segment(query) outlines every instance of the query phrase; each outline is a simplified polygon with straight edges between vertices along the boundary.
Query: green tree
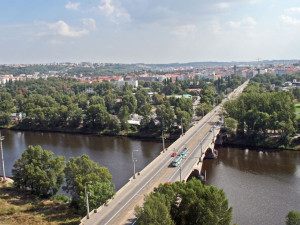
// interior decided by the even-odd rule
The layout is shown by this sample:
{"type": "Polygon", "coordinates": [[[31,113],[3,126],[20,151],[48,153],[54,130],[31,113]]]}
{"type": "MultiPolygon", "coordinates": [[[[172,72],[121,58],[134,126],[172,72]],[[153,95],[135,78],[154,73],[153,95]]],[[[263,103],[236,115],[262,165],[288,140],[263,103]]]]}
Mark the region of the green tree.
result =
{"type": "Polygon", "coordinates": [[[141,89],[137,91],[135,95],[135,97],[137,101],[137,106],[139,107],[149,102],[149,96],[146,90],[145,89],[141,89]]]}
{"type": "Polygon", "coordinates": [[[180,124],[181,122],[181,118],[182,120],[184,131],[184,132],[188,130],[190,127],[190,125],[192,118],[188,112],[181,110],[179,109],[181,108],[176,108],[177,124],[180,124]]]}
{"type": "Polygon", "coordinates": [[[12,171],[14,178],[14,183],[17,187],[25,189],[30,188],[34,194],[42,196],[50,196],[55,194],[60,188],[64,181],[64,171],[66,164],[65,157],[61,156],[53,157],[53,152],[41,149],[41,146],[29,146],[27,150],[24,151],[21,158],[16,160],[14,167],[12,171]]]}
{"type": "Polygon", "coordinates": [[[300,213],[296,211],[294,211],[293,210],[289,212],[286,216],[286,225],[300,225],[300,213]]]}
{"type": "Polygon", "coordinates": [[[121,125],[119,119],[115,117],[111,117],[108,123],[108,128],[110,132],[110,133],[115,135],[119,133],[121,130],[121,125]]]}
{"type": "Polygon", "coordinates": [[[123,96],[122,101],[122,105],[123,107],[126,106],[128,107],[129,113],[134,113],[136,111],[137,107],[137,101],[134,95],[130,93],[131,94],[127,94],[123,96]]]}
{"type": "Polygon", "coordinates": [[[122,129],[127,131],[129,130],[129,126],[128,121],[130,117],[129,109],[128,106],[124,105],[126,106],[121,106],[121,107],[119,111],[118,117],[119,117],[121,123],[121,127],[122,129]]]}
{"type": "Polygon", "coordinates": [[[84,186],[86,182],[101,182],[110,183],[112,177],[107,168],[105,167],[99,167],[97,163],[92,160],[85,154],[80,157],[76,158],[70,158],[65,169],[65,177],[66,183],[63,189],[72,196],[72,203],[79,207],[80,201],[80,197],[84,191],[84,186]]]}
{"type": "Polygon", "coordinates": [[[175,224],[171,217],[170,210],[166,205],[168,204],[167,200],[165,195],[163,194],[158,193],[157,195],[150,194],[150,195],[145,197],[145,202],[142,209],[140,206],[136,206],[135,211],[137,219],[137,224],[140,225],[156,224],[165,225],[173,225],[175,224]]]}
{"type": "Polygon", "coordinates": [[[235,134],[236,130],[237,129],[238,121],[232,118],[228,117],[229,118],[225,118],[224,123],[225,126],[227,130],[227,132],[232,133],[230,134],[235,134]]]}
{"type": "Polygon", "coordinates": [[[109,115],[106,109],[105,105],[101,104],[95,104],[97,105],[92,105],[88,106],[86,112],[85,125],[92,128],[104,129],[106,127],[107,123],[109,120],[109,115]]]}
{"type": "MultiPolygon", "coordinates": [[[[91,209],[95,209],[99,208],[99,206],[103,204],[115,194],[115,188],[113,184],[109,182],[102,182],[96,181],[86,185],[86,190],[89,194],[89,208],[91,209]]],[[[79,206],[79,210],[83,216],[86,212],[86,197],[84,192],[81,192],[80,197],[79,206]]]]}
{"type": "Polygon", "coordinates": [[[14,105],[13,100],[11,94],[10,94],[6,92],[0,92],[0,112],[2,112],[11,113],[13,109],[14,105]]]}
{"type": "Polygon", "coordinates": [[[167,129],[170,128],[171,124],[173,123],[175,114],[173,109],[171,107],[170,103],[166,101],[165,101],[163,105],[158,105],[156,111],[157,117],[161,124],[161,128],[163,129],[167,129]]]}
{"type": "Polygon", "coordinates": [[[230,224],[232,217],[232,208],[228,206],[228,201],[223,190],[220,190],[213,186],[204,186],[199,180],[193,179],[187,183],[177,182],[170,184],[160,184],[150,195],[145,198],[144,207],[136,207],[135,211],[137,218],[137,224],[188,224],[192,225],[197,224],[212,224],[210,225],[220,224],[225,225],[230,224]],[[165,223],[163,223],[163,217],[167,218],[165,223]]]}
{"type": "Polygon", "coordinates": [[[204,116],[208,113],[213,109],[213,106],[211,104],[205,103],[200,103],[199,106],[196,107],[196,112],[197,116],[204,116]]]}

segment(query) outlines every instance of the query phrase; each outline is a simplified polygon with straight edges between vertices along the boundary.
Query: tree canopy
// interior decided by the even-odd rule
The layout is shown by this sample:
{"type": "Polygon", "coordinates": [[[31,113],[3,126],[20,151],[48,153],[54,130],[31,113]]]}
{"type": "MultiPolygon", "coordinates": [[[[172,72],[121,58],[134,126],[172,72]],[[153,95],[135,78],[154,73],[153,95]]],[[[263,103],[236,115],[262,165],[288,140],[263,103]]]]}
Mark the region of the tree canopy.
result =
{"type": "Polygon", "coordinates": [[[14,183],[17,187],[22,188],[28,188],[32,190],[36,195],[45,196],[50,196],[55,194],[60,188],[64,181],[64,171],[66,164],[65,157],[61,156],[53,157],[53,152],[41,149],[41,146],[29,146],[27,150],[24,151],[21,158],[16,160],[14,167],[12,171],[14,178],[14,183]]]}
{"type": "Polygon", "coordinates": [[[137,224],[189,224],[193,225],[198,224],[213,224],[211,225],[220,224],[230,224],[232,217],[232,208],[228,206],[228,201],[223,190],[220,190],[213,186],[204,186],[199,180],[193,179],[187,183],[177,182],[170,184],[161,184],[149,195],[145,197],[145,201],[143,207],[136,206],[135,213],[137,217],[137,224]]]}
{"type": "MultiPolygon", "coordinates": [[[[112,177],[109,171],[106,167],[99,167],[97,163],[92,160],[85,154],[80,157],[74,158],[72,157],[67,164],[65,170],[65,179],[66,183],[63,189],[72,196],[72,201],[77,207],[80,203],[80,197],[84,191],[84,187],[86,182],[95,182],[106,183],[110,184],[111,179],[112,177]]],[[[94,187],[98,187],[97,185],[94,187]]]]}

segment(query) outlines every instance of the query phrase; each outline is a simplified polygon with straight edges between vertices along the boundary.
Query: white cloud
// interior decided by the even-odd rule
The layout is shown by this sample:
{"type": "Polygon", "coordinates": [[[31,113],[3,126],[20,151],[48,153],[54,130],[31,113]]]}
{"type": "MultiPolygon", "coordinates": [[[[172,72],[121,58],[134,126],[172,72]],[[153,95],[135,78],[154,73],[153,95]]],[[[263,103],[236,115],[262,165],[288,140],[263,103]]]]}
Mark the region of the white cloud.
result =
{"type": "Polygon", "coordinates": [[[226,9],[230,7],[230,4],[227,2],[220,2],[216,4],[217,7],[221,9],[226,9]]]}
{"type": "Polygon", "coordinates": [[[80,5],[80,2],[77,2],[73,3],[69,1],[68,2],[65,7],[67,9],[74,10],[78,10],[80,5]]]}
{"type": "Polygon", "coordinates": [[[263,0],[249,0],[250,5],[251,4],[255,4],[263,0]]]}
{"type": "Polygon", "coordinates": [[[131,20],[131,17],[129,13],[124,8],[119,5],[117,6],[115,2],[112,1],[114,0],[101,0],[101,4],[98,7],[98,9],[108,17],[112,22],[116,23],[123,22],[127,22],[131,20]]]}
{"type": "Polygon", "coordinates": [[[97,26],[96,28],[96,21],[92,18],[86,18],[82,19],[82,22],[85,27],[89,30],[96,30],[97,26]]]}
{"type": "Polygon", "coordinates": [[[176,30],[173,30],[172,34],[177,35],[175,36],[185,37],[189,36],[194,35],[197,30],[196,26],[193,24],[186,24],[188,25],[179,26],[174,29],[176,30]]]}
{"type": "Polygon", "coordinates": [[[286,9],[285,12],[285,13],[290,14],[296,13],[300,13],[300,6],[299,8],[295,7],[291,7],[293,8],[286,9]]]}
{"type": "Polygon", "coordinates": [[[51,34],[68,37],[77,37],[88,34],[89,32],[90,31],[85,28],[80,29],[76,29],[68,25],[68,24],[61,20],[60,20],[55,23],[49,24],[48,23],[48,27],[51,33],[51,34]]]}
{"type": "Polygon", "coordinates": [[[230,21],[226,23],[230,26],[230,27],[238,29],[239,28],[243,28],[250,29],[254,28],[255,24],[256,26],[256,22],[252,17],[249,17],[245,18],[239,21],[230,21]]]}
{"type": "Polygon", "coordinates": [[[50,44],[55,45],[60,45],[64,43],[65,42],[63,42],[59,40],[58,40],[53,39],[49,41],[50,44]]]}
{"type": "Polygon", "coordinates": [[[210,27],[210,31],[214,34],[221,34],[222,32],[222,28],[218,20],[212,20],[211,23],[212,24],[208,27],[210,27]]]}
{"type": "Polygon", "coordinates": [[[283,22],[291,25],[300,25],[300,20],[294,18],[286,15],[281,15],[280,18],[283,22]]]}

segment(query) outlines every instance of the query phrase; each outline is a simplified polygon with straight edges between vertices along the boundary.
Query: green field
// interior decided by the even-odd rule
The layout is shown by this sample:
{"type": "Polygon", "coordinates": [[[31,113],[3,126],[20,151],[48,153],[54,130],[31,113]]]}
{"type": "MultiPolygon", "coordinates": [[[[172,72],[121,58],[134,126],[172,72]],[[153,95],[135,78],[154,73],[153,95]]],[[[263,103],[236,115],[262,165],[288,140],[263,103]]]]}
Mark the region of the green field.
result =
{"type": "Polygon", "coordinates": [[[295,103],[295,112],[298,120],[299,117],[300,119],[300,103],[295,103]]]}

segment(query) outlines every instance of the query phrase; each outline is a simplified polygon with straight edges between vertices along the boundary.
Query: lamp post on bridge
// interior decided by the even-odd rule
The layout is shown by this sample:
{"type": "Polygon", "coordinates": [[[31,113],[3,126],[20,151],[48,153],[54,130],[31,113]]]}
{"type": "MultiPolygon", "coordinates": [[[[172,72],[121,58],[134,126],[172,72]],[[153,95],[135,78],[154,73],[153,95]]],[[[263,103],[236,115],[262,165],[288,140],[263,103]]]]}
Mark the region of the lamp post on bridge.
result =
{"type": "Polygon", "coordinates": [[[138,150],[133,150],[132,153],[133,169],[133,179],[135,179],[136,178],[135,173],[136,175],[135,170],[135,162],[137,162],[137,158],[134,158],[134,151],[140,151],[138,150]]]}
{"type": "Polygon", "coordinates": [[[182,168],[180,163],[180,183],[182,180],[182,168]]]}
{"type": "Polygon", "coordinates": [[[164,131],[162,131],[162,136],[163,150],[164,153],[165,149],[165,141],[164,138],[165,140],[164,135],[164,131]]]}
{"type": "Polygon", "coordinates": [[[181,125],[182,137],[183,135],[183,130],[182,117],[181,119],[181,125]]]}
{"type": "Polygon", "coordinates": [[[215,123],[212,127],[213,134],[212,143],[214,142],[215,134],[214,130],[216,126],[215,127],[215,123]]]}
{"type": "Polygon", "coordinates": [[[203,148],[202,144],[203,146],[202,141],[203,141],[202,139],[200,143],[201,147],[201,151],[200,160],[201,162],[203,152],[203,148]]]}
{"type": "Polygon", "coordinates": [[[6,182],[5,170],[4,163],[3,151],[2,146],[2,141],[4,140],[4,136],[1,136],[1,131],[0,134],[0,146],[1,156],[1,160],[3,175],[3,180],[1,181],[6,182]]]}
{"type": "Polygon", "coordinates": [[[93,182],[89,181],[87,182],[85,182],[85,194],[86,200],[87,214],[87,219],[89,219],[90,218],[89,213],[89,205],[88,194],[89,194],[86,190],[86,184],[90,184],[93,182]]]}

